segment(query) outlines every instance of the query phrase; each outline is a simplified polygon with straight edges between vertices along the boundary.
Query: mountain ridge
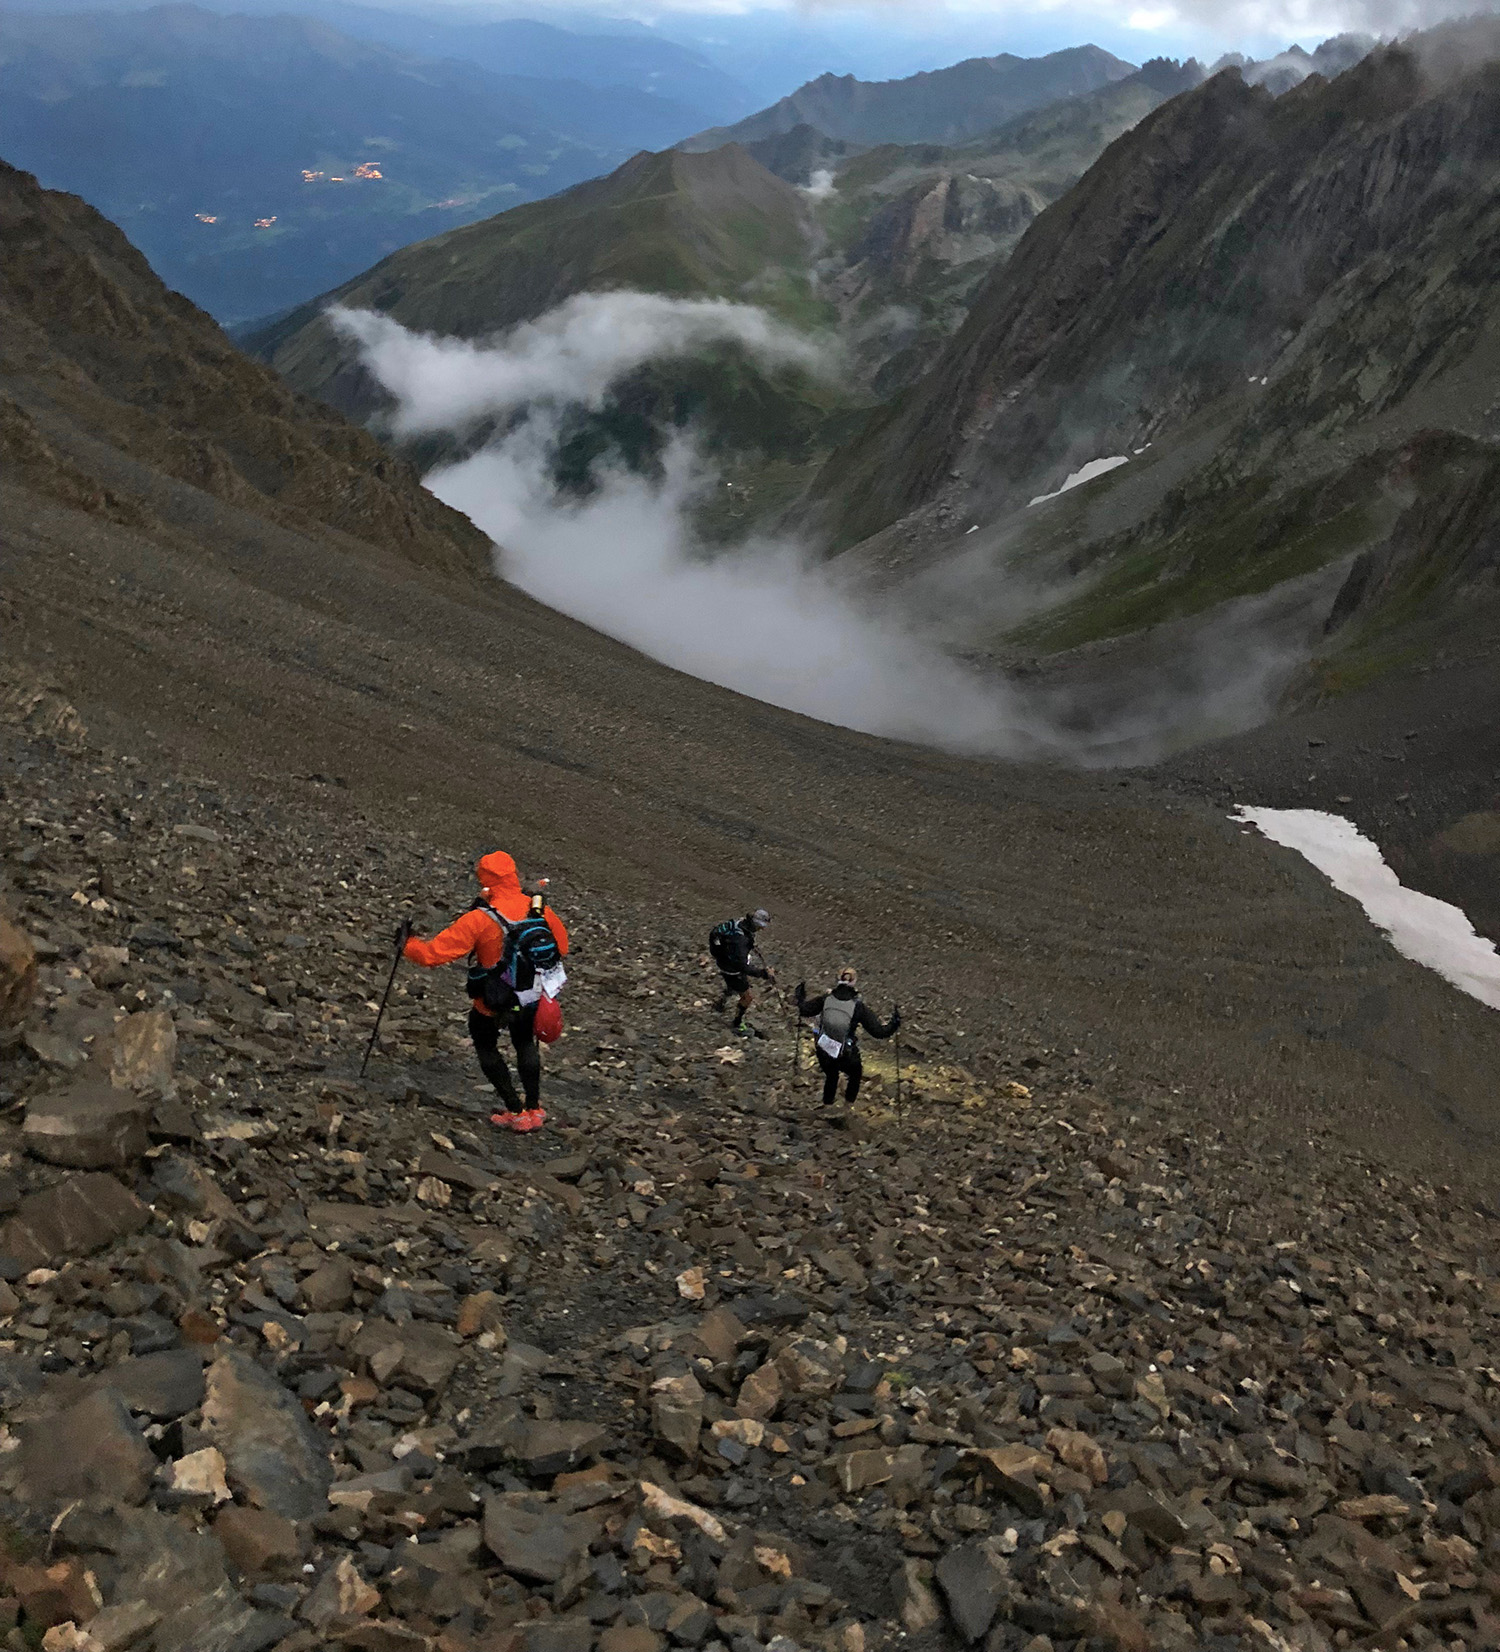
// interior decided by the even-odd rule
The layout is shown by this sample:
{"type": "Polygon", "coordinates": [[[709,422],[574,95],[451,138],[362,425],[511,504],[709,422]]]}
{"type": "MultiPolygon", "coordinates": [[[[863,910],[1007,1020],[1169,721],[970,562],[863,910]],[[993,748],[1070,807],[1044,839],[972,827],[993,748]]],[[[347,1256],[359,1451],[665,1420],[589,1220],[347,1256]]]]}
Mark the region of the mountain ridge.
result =
{"type": "Polygon", "coordinates": [[[710,129],[684,141],[679,147],[702,151],[730,141],[749,142],[782,135],[805,123],[833,139],[884,142],[953,142],[976,136],[1014,116],[1134,72],[1135,67],[1090,44],[1030,59],[1004,53],[988,58],[970,58],[949,67],[886,82],[864,82],[851,75],[824,74],[773,105],[730,126],[710,129]]]}

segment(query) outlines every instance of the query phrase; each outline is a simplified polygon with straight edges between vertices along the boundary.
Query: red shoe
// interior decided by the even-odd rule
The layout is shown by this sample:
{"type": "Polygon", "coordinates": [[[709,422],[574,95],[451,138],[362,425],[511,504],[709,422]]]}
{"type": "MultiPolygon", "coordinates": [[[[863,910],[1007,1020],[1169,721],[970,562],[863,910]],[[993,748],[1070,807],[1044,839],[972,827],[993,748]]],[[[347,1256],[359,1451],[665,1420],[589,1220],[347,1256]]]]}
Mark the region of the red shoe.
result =
{"type": "Polygon", "coordinates": [[[543,1127],[546,1121],[547,1115],[544,1109],[538,1107],[524,1111],[518,1117],[520,1121],[515,1127],[520,1132],[524,1133],[534,1131],[543,1127]]]}
{"type": "Polygon", "coordinates": [[[497,1127],[513,1130],[523,1130],[530,1127],[522,1122],[529,1116],[523,1112],[509,1111],[492,1113],[490,1122],[497,1127]]]}

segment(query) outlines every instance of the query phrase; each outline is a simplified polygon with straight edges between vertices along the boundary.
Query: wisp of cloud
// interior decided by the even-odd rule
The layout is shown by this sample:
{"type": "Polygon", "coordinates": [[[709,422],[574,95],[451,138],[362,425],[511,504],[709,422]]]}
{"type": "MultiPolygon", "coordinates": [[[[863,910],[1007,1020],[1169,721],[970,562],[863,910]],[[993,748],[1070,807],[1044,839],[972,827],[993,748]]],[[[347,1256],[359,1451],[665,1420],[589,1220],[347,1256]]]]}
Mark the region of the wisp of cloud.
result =
{"type": "Polygon", "coordinates": [[[366,364],[398,402],[391,429],[401,436],[464,428],[483,417],[533,403],[600,408],[612,384],[649,361],[687,354],[715,344],[736,344],[768,366],[792,366],[825,376],[838,370],[834,353],[826,346],[778,323],[757,307],[712,299],[682,300],[638,292],[576,295],[536,320],[520,324],[491,344],[413,332],[380,313],[334,307],[325,314],[335,329],[359,343],[366,364]]]}

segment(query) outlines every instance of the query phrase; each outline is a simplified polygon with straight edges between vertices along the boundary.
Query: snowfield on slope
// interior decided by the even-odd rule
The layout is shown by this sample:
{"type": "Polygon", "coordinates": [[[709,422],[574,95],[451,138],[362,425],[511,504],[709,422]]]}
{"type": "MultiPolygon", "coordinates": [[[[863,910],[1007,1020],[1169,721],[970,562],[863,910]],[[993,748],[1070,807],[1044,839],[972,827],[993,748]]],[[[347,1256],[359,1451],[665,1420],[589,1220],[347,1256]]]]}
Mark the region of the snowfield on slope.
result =
{"type": "Polygon", "coordinates": [[[1492,1008],[1500,1009],[1500,957],[1493,943],[1477,934],[1467,916],[1457,907],[1404,886],[1384,860],[1379,847],[1346,818],[1321,811],[1242,807],[1232,817],[1252,824],[1272,841],[1300,852],[1342,892],[1354,897],[1402,955],[1437,972],[1451,983],[1492,1008]]]}
{"type": "Polygon", "coordinates": [[[1070,473],[1060,487],[1052,492],[1033,497],[1028,503],[1028,509],[1047,502],[1130,461],[1128,454],[1091,460],[1076,472],[1070,473]]]}

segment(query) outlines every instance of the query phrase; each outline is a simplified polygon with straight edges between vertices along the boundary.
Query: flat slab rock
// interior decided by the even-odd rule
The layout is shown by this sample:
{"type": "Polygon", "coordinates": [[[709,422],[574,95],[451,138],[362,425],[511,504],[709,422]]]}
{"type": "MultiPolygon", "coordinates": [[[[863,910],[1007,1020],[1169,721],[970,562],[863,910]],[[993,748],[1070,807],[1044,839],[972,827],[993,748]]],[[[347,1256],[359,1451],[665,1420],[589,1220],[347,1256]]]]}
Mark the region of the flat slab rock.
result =
{"type": "Polygon", "coordinates": [[[573,1562],[586,1553],[592,1540],[603,1530],[603,1517],[590,1513],[565,1514],[535,1494],[523,1493],[491,1497],[486,1504],[483,1525],[484,1543],[507,1570],[518,1577],[541,1583],[556,1583],[573,1562]]]}
{"type": "Polygon", "coordinates": [[[141,1231],[149,1220],[150,1210],[114,1177],[101,1171],[73,1176],[54,1187],[23,1198],[15,1215],[0,1228],[0,1256],[14,1259],[26,1269],[43,1267],[69,1256],[86,1255],[128,1235],[141,1231]]]}
{"type": "Polygon", "coordinates": [[[142,1156],[149,1145],[148,1131],[152,1115],[152,1102],[102,1080],[83,1078],[61,1092],[35,1098],[28,1106],[21,1138],[31,1154],[53,1164],[86,1170],[127,1168],[142,1156]]]}
{"type": "Polygon", "coordinates": [[[40,1507],[50,1507],[97,1496],[117,1504],[136,1505],[145,1500],[157,1468],[156,1459],[119,1392],[104,1387],[64,1411],[30,1422],[21,1433],[21,1483],[27,1500],[40,1507]]]}

